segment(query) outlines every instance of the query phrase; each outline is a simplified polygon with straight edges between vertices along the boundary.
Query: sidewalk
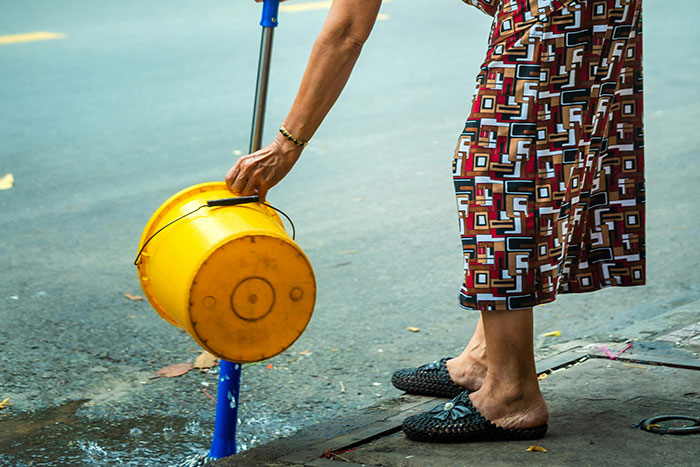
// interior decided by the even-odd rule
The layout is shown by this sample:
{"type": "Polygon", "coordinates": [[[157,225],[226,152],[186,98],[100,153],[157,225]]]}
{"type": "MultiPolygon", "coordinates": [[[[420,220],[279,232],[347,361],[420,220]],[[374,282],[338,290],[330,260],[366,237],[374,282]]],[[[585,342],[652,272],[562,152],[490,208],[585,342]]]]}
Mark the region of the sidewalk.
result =
{"type": "MultiPolygon", "coordinates": [[[[700,457],[700,435],[678,436],[651,434],[632,426],[639,420],[659,415],[678,414],[700,416],[700,366],[695,347],[680,348],[667,340],[679,337],[693,339],[692,325],[684,332],[661,335],[653,340],[637,341],[615,360],[611,360],[593,345],[583,343],[538,363],[538,373],[547,375],[540,384],[550,408],[551,420],[547,438],[537,441],[454,444],[428,444],[408,441],[400,430],[401,422],[406,416],[429,409],[446,400],[405,395],[348,415],[343,420],[334,420],[306,428],[291,436],[214,463],[218,466],[260,465],[271,466],[305,465],[310,466],[375,465],[387,466],[548,465],[666,465],[683,466],[698,465],[700,457]],[[530,445],[542,446],[547,452],[526,452],[530,445]]],[[[626,346],[619,343],[606,344],[615,353],[626,346]]]]}

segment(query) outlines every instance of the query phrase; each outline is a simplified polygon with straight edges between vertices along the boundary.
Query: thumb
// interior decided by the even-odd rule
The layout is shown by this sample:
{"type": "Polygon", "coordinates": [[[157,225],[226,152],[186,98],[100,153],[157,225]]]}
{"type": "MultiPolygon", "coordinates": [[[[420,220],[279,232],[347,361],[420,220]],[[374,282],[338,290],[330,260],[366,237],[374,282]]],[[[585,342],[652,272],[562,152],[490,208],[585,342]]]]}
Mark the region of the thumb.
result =
{"type": "Polygon", "coordinates": [[[266,196],[269,189],[266,185],[262,185],[262,184],[258,187],[257,194],[260,201],[261,202],[265,202],[266,200],[266,196]]]}

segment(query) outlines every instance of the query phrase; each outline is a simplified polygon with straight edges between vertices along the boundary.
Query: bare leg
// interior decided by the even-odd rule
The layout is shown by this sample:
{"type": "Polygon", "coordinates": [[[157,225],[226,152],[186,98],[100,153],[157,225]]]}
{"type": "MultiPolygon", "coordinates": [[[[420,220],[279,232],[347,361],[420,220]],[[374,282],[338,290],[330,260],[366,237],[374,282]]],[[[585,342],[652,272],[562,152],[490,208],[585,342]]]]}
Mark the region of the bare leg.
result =
{"type": "Polygon", "coordinates": [[[486,344],[484,332],[483,318],[480,317],[476,328],[470,341],[462,353],[457,357],[447,361],[446,365],[452,380],[461,386],[472,391],[479,390],[487,373],[487,363],[486,344]]]}
{"type": "Polygon", "coordinates": [[[535,366],[533,344],[533,318],[532,309],[516,311],[501,311],[482,312],[483,326],[486,344],[488,348],[487,361],[488,371],[479,390],[470,394],[470,398],[475,407],[487,418],[499,426],[506,428],[524,429],[537,427],[547,423],[549,412],[540,391],[535,366]]]}

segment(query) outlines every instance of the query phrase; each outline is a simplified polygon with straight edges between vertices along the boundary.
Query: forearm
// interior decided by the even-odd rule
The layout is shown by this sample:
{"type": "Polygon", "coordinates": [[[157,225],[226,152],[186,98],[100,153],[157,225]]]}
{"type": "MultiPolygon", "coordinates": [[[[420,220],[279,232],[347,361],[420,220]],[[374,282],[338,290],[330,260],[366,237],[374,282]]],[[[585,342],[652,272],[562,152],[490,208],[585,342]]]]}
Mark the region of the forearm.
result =
{"type": "Polygon", "coordinates": [[[358,58],[363,45],[371,30],[381,4],[381,0],[335,0],[330,13],[315,43],[296,98],[285,121],[285,125],[298,139],[309,140],[314,134],[342,91],[358,58]]]}
{"type": "MultiPolygon", "coordinates": [[[[288,131],[297,139],[309,141],[340,94],[346,82],[377,17],[382,0],[334,0],[327,19],[315,44],[295,101],[284,123],[288,131]]],[[[278,133],[277,139],[267,146],[251,154],[242,156],[226,175],[226,182],[229,189],[241,196],[258,195],[260,200],[264,200],[269,189],[277,184],[291,169],[301,154],[302,148],[278,133]]]]}

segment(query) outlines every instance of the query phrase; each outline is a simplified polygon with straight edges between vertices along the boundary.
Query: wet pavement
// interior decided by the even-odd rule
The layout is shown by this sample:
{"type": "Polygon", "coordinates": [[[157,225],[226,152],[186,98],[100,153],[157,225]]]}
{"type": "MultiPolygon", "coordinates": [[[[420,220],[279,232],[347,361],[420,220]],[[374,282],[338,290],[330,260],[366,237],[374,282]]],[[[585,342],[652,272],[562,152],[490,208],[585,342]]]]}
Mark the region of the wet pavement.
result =
{"type": "MultiPolygon", "coordinates": [[[[152,212],[170,195],[192,184],[221,179],[248,142],[259,36],[258,7],[250,2],[127,1],[111,4],[71,0],[60,3],[36,0],[0,4],[0,35],[42,30],[66,34],[62,39],[0,45],[0,102],[10,110],[0,115],[0,175],[14,173],[15,187],[0,193],[0,400],[14,404],[0,410],[0,465],[75,463],[161,465],[207,447],[213,430],[214,404],[201,390],[215,394],[217,374],[192,371],[176,379],[153,378],[164,365],[194,360],[201,350],[189,336],[162,320],[145,301],[129,301],[123,294],[141,294],[133,263],[139,236],[152,212]]],[[[320,293],[311,323],[296,345],[269,361],[244,367],[240,411],[239,448],[246,449],[399,396],[389,383],[391,371],[459,352],[477,319],[456,306],[462,266],[450,171],[451,154],[465,117],[490,24],[487,17],[458,1],[395,0],[386,4],[347,89],[290,176],[270,193],[270,200],[294,218],[298,242],[313,263],[320,293]]],[[[691,348],[700,290],[698,154],[700,143],[694,136],[700,89],[695,85],[700,63],[692,47],[700,34],[694,23],[700,3],[645,1],[645,49],[649,286],[564,297],[536,310],[536,348],[540,359],[557,352],[566,342],[624,342],[631,337],[650,340],[684,330],[659,343],[691,348]],[[561,337],[545,337],[556,329],[561,337]]],[[[271,139],[291,102],[313,39],[327,11],[314,9],[284,15],[276,37],[266,136],[271,139]]]]}
{"type": "Polygon", "coordinates": [[[3,447],[1,465],[23,466],[36,465],[127,465],[131,466],[148,465],[169,465],[180,461],[183,453],[196,454],[207,448],[210,441],[210,434],[201,426],[199,421],[175,417],[147,417],[117,421],[101,420],[90,420],[77,416],[75,412],[88,401],[73,401],[58,407],[39,411],[30,415],[11,416],[0,420],[0,442],[3,447]]]}

